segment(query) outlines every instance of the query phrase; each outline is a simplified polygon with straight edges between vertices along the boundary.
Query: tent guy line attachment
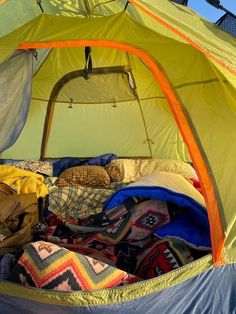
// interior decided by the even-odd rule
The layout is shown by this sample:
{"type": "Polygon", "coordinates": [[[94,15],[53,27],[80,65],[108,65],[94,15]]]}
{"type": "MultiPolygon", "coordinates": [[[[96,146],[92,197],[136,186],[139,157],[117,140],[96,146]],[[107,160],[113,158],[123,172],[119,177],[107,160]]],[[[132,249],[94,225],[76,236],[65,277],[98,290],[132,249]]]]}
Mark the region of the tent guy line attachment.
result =
{"type": "Polygon", "coordinates": [[[36,2],[39,6],[42,12],[43,14],[44,12],[41,2],[43,1],[41,0],[36,0],[36,2]]]}
{"type": "Polygon", "coordinates": [[[92,73],[92,59],[91,55],[92,49],[90,46],[86,46],[85,49],[85,62],[84,75],[84,79],[88,80],[89,79],[89,75],[93,74],[92,73]]]}
{"type": "Polygon", "coordinates": [[[232,13],[232,12],[228,10],[223,6],[222,6],[220,1],[218,0],[204,0],[208,3],[214,7],[223,11],[231,15],[236,18],[236,15],[232,13]]]}

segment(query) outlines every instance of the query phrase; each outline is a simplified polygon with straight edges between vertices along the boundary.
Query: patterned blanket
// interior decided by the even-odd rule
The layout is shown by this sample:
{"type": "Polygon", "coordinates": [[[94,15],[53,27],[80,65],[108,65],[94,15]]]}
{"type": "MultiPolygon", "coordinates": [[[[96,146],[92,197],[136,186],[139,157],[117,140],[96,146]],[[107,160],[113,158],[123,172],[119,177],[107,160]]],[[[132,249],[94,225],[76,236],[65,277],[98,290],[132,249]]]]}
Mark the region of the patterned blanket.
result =
{"type": "Polygon", "coordinates": [[[90,257],[75,253],[51,243],[40,241],[25,245],[23,249],[23,253],[9,275],[7,280],[23,284],[27,286],[64,291],[83,290],[94,290],[128,284],[139,281],[141,279],[136,276],[131,275],[126,272],[90,257]]]}
{"type": "Polygon", "coordinates": [[[113,194],[115,190],[127,185],[126,183],[118,182],[114,182],[110,184],[110,189],[99,188],[99,189],[78,185],[74,186],[58,187],[51,189],[49,193],[49,204],[48,209],[49,213],[55,214],[61,221],[65,221],[76,224],[86,224],[86,220],[87,218],[102,212],[105,201],[113,194]]]}
{"type": "Polygon", "coordinates": [[[141,179],[134,184],[122,188],[113,193],[113,190],[86,188],[78,186],[56,189],[51,192],[49,209],[51,214],[46,218],[45,224],[38,225],[35,229],[36,239],[44,240],[56,243],[71,250],[91,257],[135,275],[141,278],[151,278],[175,269],[190,262],[195,258],[205,255],[210,249],[209,225],[202,195],[196,190],[190,182],[178,174],[159,172],[141,179]]]}
{"type": "Polygon", "coordinates": [[[49,194],[49,205],[48,210],[56,215],[59,219],[77,224],[79,223],[79,221],[94,214],[100,213],[103,209],[103,204],[107,199],[113,192],[113,190],[103,189],[96,189],[89,187],[84,187],[79,185],[75,186],[62,187],[52,190],[49,194]]]}
{"type": "Polygon", "coordinates": [[[52,225],[41,224],[36,233],[39,239],[43,239],[60,245],[71,250],[91,257],[135,275],[137,274],[141,278],[150,278],[177,268],[193,260],[190,247],[181,240],[167,238],[163,239],[154,236],[154,231],[160,227],[169,224],[171,219],[167,202],[155,200],[146,200],[137,203],[129,210],[122,205],[110,210],[101,213],[101,221],[104,214],[106,219],[113,222],[102,231],[98,232],[84,232],[78,228],[77,232],[73,230],[66,223],[60,223],[52,225]],[[150,265],[151,269],[147,272],[147,265],[150,265]],[[160,271],[155,271],[159,267],[160,271]]]}

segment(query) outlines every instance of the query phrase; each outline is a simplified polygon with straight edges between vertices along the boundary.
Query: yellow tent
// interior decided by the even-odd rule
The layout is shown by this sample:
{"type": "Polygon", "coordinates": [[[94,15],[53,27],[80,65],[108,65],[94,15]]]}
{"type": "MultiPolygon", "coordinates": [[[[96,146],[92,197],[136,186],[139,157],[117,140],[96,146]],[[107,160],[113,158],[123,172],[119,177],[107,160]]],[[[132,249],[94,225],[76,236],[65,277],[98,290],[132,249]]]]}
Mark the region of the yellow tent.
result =
{"type": "MultiPolygon", "coordinates": [[[[13,143],[0,153],[1,159],[29,159],[70,157],[90,157],[109,152],[125,157],[166,158],[192,162],[198,174],[207,206],[211,232],[212,254],[189,266],[167,275],[123,288],[94,292],[65,294],[32,290],[4,282],[0,284],[0,294],[25,299],[25,304],[33,302],[66,306],[65,314],[74,306],[101,305],[100,313],[110,313],[114,304],[118,313],[125,313],[125,307],[119,307],[120,302],[131,302],[140,313],[151,304],[163,289],[174,286],[204,272],[224,268],[236,260],[236,236],[235,211],[236,179],[234,173],[236,154],[236,39],[201,17],[190,9],[166,0],[90,1],[85,0],[77,4],[76,11],[71,13],[73,1],[67,3],[51,0],[44,5],[45,13],[41,14],[36,2],[31,4],[24,0],[25,15],[20,15],[19,22],[27,24],[14,26],[9,16],[14,16],[13,7],[21,6],[18,1],[7,1],[0,5],[0,14],[9,19],[10,27],[0,39],[0,66],[9,63],[16,54],[32,51],[38,54],[37,66],[32,81],[32,91],[29,109],[22,119],[27,119],[22,125],[13,143]]],[[[5,118],[2,114],[1,125],[4,130],[5,118]]],[[[209,288],[214,284],[209,278],[209,288]]],[[[45,313],[49,313],[49,308],[45,307],[45,313]]]]}

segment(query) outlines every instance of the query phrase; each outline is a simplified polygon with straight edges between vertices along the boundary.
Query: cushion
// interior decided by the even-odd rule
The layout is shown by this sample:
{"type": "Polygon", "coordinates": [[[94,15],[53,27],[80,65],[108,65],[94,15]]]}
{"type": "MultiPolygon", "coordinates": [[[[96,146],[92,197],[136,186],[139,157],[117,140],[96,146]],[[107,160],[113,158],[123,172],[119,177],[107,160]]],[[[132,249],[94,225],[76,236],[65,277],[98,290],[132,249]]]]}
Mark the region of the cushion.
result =
{"type": "Polygon", "coordinates": [[[110,163],[106,165],[105,168],[109,176],[111,181],[114,182],[121,182],[123,179],[123,174],[120,168],[120,167],[113,163],[110,163]]]}
{"type": "Polygon", "coordinates": [[[85,186],[94,187],[105,187],[110,183],[110,179],[108,174],[104,167],[98,166],[78,166],[76,167],[72,167],[65,170],[61,173],[57,182],[57,186],[81,185],[85,186]]]}
{"type": "Polygon", "coordinates": [[[182,175],[184,177],[189,179],[193,178],[197,180],[198,178],[196,173],[193,167],[187,163],[180,161],[166,159],[160,160],[162,159],[116,159],[109,164],[109,168],[116,167],[118,173],[118,169],[123,182],[130,182],[139,180],[140,178],[151,174],[156,171],[163,171],[170,172],[182,175]]]}
{"type": "Polygon", "coordinates": [[[19,161],[15,160],[11,160],[6,162],[6,164],[10,166],[10,165],[27,171],[36,172],[49,176],[52,176],[53,172],[53,170],[52,163],[48,161],[29,160],[25,160],[19,161]]]}

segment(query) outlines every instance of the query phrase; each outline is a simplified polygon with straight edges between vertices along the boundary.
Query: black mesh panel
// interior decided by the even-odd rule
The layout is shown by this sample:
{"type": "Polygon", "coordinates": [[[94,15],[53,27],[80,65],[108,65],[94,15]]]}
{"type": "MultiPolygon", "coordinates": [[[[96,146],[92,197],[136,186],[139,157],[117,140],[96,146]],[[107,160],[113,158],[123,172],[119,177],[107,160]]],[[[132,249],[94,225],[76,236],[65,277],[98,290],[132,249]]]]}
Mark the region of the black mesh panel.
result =
{"type": "Polygon", "coordinates": [[[216,23],[218,25],[227,32],[234,36],[236,36],[236,16],[232,15],[234,14],[227,13],[223,15],[216,23]]]}
{"type": "Polygon", "coordinates": [[[171,0],[171,1],[179,4],[186,5],[187,7],[188,1],[189,0],[171,0]]]}

